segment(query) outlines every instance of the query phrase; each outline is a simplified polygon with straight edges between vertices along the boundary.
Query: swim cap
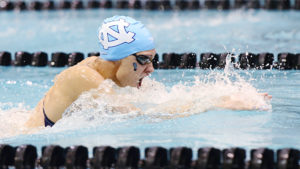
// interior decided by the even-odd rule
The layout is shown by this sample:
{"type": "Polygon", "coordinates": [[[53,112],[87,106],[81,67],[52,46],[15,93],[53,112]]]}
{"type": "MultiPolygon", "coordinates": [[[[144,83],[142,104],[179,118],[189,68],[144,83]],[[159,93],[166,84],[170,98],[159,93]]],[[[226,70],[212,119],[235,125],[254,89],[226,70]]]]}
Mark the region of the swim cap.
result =
{"type": "Polygon", "coordinates": [[[100,45],[100,57],[106,60],[112,61],[116,61],[124,58],[132,54],[146,50],[150,50],[155,48],[153,38],[147,28],[140,22],[130,17],[122,16],[113,16],[113,17],[105,19],[102,25],[98,30],[98,37],[100,45]]]}

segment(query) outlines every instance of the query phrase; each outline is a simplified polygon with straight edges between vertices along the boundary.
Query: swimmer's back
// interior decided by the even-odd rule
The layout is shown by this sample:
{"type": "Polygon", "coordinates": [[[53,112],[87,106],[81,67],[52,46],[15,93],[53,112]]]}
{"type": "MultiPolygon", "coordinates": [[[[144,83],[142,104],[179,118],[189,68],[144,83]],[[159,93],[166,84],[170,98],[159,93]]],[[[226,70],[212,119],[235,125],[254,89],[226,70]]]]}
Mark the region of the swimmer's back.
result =
{"type": "Polygon", "coordinates": [[[95,63],[100,58],[96,57],[89,57],[76,65],[69,68],[63,71],[55,77],[54,84],[41,100],[35,110],[36,112],[32,114],[31,118],[26,125],[29,127],[34,127],[39,126],[44,123],[43,108],[44,106],[45,113],[50,120],[54,123],[61,118],[63,113],[67,107],[71,105],[78,97],[82,92],[87,91],[93,88],[97,88],[104,79],[98,72],[96,69],[95,63]],[[38,123],[34,123],[32,122],[38,120],[38,123]],[[40,119],[35,119],[38,117],[40,119]]]}

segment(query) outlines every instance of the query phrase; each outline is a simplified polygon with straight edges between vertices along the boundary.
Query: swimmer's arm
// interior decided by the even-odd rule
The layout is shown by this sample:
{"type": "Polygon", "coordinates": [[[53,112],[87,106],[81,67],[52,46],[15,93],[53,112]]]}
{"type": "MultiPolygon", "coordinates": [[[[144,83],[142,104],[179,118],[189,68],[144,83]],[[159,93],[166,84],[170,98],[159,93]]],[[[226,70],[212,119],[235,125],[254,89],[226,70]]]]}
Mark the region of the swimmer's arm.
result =
{"type": "MultiPolygon", "coordinates": [[[[111,107],[113,112],[124,113],[128,113],[134,111],[140,112],[142,110],[138,108],[137,107],[130,103],[125,100],[122,103],[122,105],[113,106],[111,107]]],[[[93,95],[93,98],[96,99],[100,96],[97,94],[103,93],[107,94],[112,95],[113,97],[117,97],[119,96],[114,96],[113,95],[117,94],[116,93],[113,89],[110,88],[105,90],[102,89],[98,90],[98,92],[93,95]]]]}
{"type": "MultiPolygon", "coordinates": [[[[99,88],[99,86],[104,79],[100,80],[94,81],[91,79],[84,83],[90,83],[91,88],[97,88],[97,92],[93,93],[92,96],[95,100],[96,99],[99,97],[101,97],[101,94],[106,93],[104,94],[115,95],[116,93],[114,89],[109,87],[99,88]]],[[[116,112],[124,113],[128,113],[134,111],[140,111],[140,109],[125,100],[124,99],[123,105],[116,106],[112,107],[112,110],[116,112]]],[[[74,79],[78,79],[82,82],[84,82],[84,79],[81,79],[80,77],[76,77],[72,80],[77,81],[79,81],[74,79]]],[[[80,73],[77,75],[85,76],[84,74],[80,73]]],[[[85,72],[90,72],[87,74],[91,74],[91,72],[87,71],[85,72]]],[[[96,78],[99,79],[103,76],[96,78]]]]}
{"type": "MultiPolygon", "coordinates": [[[[210,109],[218,108],[236,110],[247,110],[262,109],[261,107],[257,107],[257,103],[249,102],[242,100],[241,94],[237,94],[229,96],[224,96],[218,101],[216,101],[215,105],[210,106],[206,107],[207,106],[199,105],[202,107],[202,111],[206,111],[210,109]]],[[[165,113],[176,114],[176,117],[181,117],[185,116],[184,112],[193,112],[198,103],[193,100],[173,100],[166,102],[163,104],[161,104],[152,109],[151,108],[149,112],[146,113],[157,112],[161,112],[165,113]]],[[[261,95],[265,100],[269,100],[273,97],[272,96],[267,94],[268,93],[261,93],[258,95],[261,95]]],[[[175,116],[171,116],[172,119],[175,116]]]]}
{"type": "Polygon", "coordinates": [[[128,104],[127,103],[125,107],[124,105],[122,106],[114,106],[112,109],[113,112],[124,113],[129,113],[135,111],[133,112],[137,112],[141,113],[141,109],[140,109],[129,103],[128,104]]]}
{"type": "Polygon", "coordinates": [[[87,91],[93,88],[98,88],[99,84],[103,82],[104,78],[97,72],[91,68],[86,66],[75,66],[65,70],[58,75],[55,80],[54,86],[52,88],[47,94],[45,98],[45,108],[47,111],[47,115],[51,120],[55,122],[61,118],[63,113],[67,107],[75,101],[79,96],[82,92],[87,91]]]}
{"type": "MultiPolygon", "coordinates": [[[[124,105],[111,106],[113,107],[111,107],[113,112],[126,113],[128,113],[134,111],[139,111],[141,110],[132,104],[128,102],[127,103],[125,99],[122,104],[124,105]]],[[[111,95],[114,97],[119,97],[117,96],[113,96],[114,95],[117,93],[111,88],[106,88],[105,90],[103,89],[98,89],[97,92],[92,95],[94,99],[98,99],[97,98],[102,96],[98,95],[104,93],[107,94],[111,95]]]]}
{"type": "MultiPolygon", "coordinates": [[[[97,89],[97,91],[93,96],[95,99],[102,96],[98,95],[102,93],[113,95],[116,93],[113,89],[108,87],[106,88],[99,88],[99,86],[104,80],[104,79],[98,72],[91,68],[86,66],[78,66],[77,70],[73,70],[72,76],[67,77],[72,79],[68,81],[68,85],[65,86],[66,88],[62,90],[68,91],[69,93],[68,95],[72,96],[72,102],[75,101],[82,92],[87,91],[91,89],[97,89]]],[[[124,102],[125,105],[119,106],[115,106],[113,107],[113,111],[124,113],[127,113],[133,111],[138,111],[140,110],[133,105],[129,103],[124,102]]]]}

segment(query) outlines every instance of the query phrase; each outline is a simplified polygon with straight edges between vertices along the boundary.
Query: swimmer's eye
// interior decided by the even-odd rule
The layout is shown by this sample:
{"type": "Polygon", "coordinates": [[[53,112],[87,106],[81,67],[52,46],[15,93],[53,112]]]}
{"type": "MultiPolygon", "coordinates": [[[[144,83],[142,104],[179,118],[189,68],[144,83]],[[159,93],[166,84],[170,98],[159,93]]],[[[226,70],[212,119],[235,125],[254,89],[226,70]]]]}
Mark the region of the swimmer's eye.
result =
{"type": "Polygon", "coordinates": [[[148,64],[152,63],[153,59],[152,60],[149,56],[145,55],[138,55],[135,53],[136,54],[131,54],[136,57],[137,62],[142,65],[148,64]]]}

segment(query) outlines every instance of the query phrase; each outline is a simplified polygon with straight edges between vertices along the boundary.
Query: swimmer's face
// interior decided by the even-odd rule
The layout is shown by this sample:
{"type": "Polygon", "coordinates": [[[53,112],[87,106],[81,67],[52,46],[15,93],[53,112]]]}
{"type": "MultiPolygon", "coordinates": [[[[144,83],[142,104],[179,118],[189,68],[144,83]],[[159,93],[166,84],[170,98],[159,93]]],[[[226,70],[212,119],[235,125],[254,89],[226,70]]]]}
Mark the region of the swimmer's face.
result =
{"type": "Polygon", "coordinates": [[[135,56],[131,55],[121,60],[121,63],[119,68],[116,74],[116,76],[122,87],[128,86],[135,87],[139,88],[142,84],[143,78],[147,76],[154,71],[154,70],[152,62],[146,62],[148,61],[153,59],[156,53],[155,49],[151,50],[149,50],[136,53],[135,56]],[[140,56],[140,60],[141,59],[139,62],[136,58],[140,56]],[[136,64],[136,69],[134,68],[134,64],[136,64]],[[145,57],[149,57],[149,60],[147,58],[145,57]],[[145,61],[145,62],[141,62],[141,61],[145,61]]]}

